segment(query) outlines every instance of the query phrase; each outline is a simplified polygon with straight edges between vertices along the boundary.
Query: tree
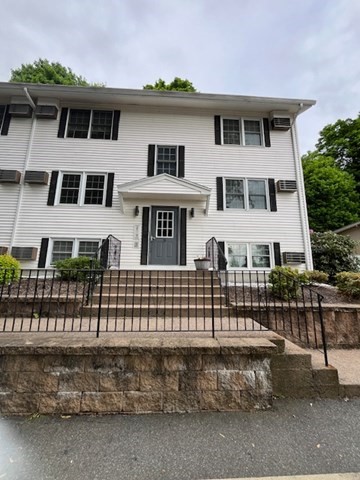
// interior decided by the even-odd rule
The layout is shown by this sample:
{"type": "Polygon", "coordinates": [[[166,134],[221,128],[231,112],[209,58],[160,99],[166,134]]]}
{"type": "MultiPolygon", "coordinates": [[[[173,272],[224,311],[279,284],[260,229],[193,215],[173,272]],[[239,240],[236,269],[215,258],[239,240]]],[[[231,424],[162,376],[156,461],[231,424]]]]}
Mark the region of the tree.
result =
{"type": "Polygon", "coordinates": [[[338,166],[348,172],[354,175],[357,185],[358,192],[360,193],[360,115],[354,119],[339,120],[332,124],[326,125],[320,133],[319,141],[316,145],[317,151],[321,154],[334,158],[338,166]]]}
{"type": "Polygon", "coordinates": [[[356,222],[360,217],[360,197],[356,190],[356,183],[352,175],[342,169],[338,166],[333,158],[320,155],[315,152],[310,152],[302,157],[306,195],[310,228],[320,232],[328,230],[333,230],[348,224],[356,222]]]}
{"type": "Polygon", "coordinates": [[[80,86],[105,86],[102,84],[90,84],[84,77],[76,75],[71,69],[55,62],[50,63],[47,59],[40,59],[31,64],[22,64],[20,68],[11,70],[11,75],[10,82],[34,83],[47,84],[75,85],[80,86]]]}
{"type": "Polygon", "coordinates": [[[353,254],[355,243],[353,240],[346,236],[339,235],[333,232],[328,231],[328,232],[311,233],[311,239],[312,253],[314,264],[314,268],[317,270],[323,271],[329,274],[329,281],[334,282],[337,273],[345,271],[357,271],[358,267],[358,263],[353,254]]]}
{"type": "Polygon", "coordinates": [[[143,89],[153,90],[168,91],[174,91],[193,92],[197,92],[196,88],[193,85],[190,81],[186,79],[182,79],[176,76],[173,81],[168,84],[166,84],[164,80],[160,78],[156,81],[154,85],[150,84],[144,85],[143,89]]]}

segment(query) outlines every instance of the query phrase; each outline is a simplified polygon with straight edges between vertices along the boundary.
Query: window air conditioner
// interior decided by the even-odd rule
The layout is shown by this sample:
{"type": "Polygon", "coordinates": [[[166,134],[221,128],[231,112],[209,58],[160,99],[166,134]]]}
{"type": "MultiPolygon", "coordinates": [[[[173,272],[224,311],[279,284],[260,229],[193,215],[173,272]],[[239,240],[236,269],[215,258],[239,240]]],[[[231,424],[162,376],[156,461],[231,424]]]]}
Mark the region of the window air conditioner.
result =
{"type": "Polygon", "coordinates": [[[21,174],[19,171],[15,170],[0,170],[0,183],[14,183],[19,184],[20,182],[21,174]]]}
{"type": "Polygon", "coordinates": [[[305,263],[305,253],[299,252],[284,252],[283,255],[283,263],[288,264],[301,264],[305,263]]]}
{"type": "Polygon", "coordinates": [[[14,117],[19,117],[30,118],[32,115],[32,108],[30,105],[26,104],[17,104],[15,103],[10,105],[9,109],[9,113],[14,117]]]}
{"type": "Polygon", "coordinates": [[[15,258],[19,260],[36,260],[37,255],[37,251],[38,249],[34,247],[13,247],[11,250],[11,255],[15,258]]]}
{"type": "Polygon", "coordinates": [[[35,114],[37,118],[39,118],[56,119],[58,114],[58,110],[57,106],[53,105],[37,105],[36,107],[35,114]]]}
{"type": "Polygon", "coordinates": [[[277,191],[280,192],[295,192],[297,189],[297,185],[296,180],[278,180],[277,185],[277,191]]]}
{"type": "Polygon", "coordinates": [[[49,175],[46,171],[26,171],[25,174],[24,182],[30,184],[41,184],[48,185],[49,175]]]}

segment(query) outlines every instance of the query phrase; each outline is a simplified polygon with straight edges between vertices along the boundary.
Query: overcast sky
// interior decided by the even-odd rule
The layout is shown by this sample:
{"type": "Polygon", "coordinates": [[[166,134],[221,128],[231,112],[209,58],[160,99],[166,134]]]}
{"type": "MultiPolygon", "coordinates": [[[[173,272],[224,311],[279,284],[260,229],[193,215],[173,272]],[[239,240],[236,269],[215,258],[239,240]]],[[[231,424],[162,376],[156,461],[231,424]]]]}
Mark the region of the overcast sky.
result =
{"type": "Polygon", "coordinates": [[[93,82],[103,82],[112,87],[139,88],[161,77],[170,82],[176,75],[190,80],[200,92],[316,99],[318,104],[299,118],[300,145],[302,152],[313,149],[322,126],[341,118],[356,117],[360,109],[360,0],[99,0],[0,0],[1,12],[0,43],[0,81],[8,81],[11,69],[40,58],[59,62],[93,82]]]}

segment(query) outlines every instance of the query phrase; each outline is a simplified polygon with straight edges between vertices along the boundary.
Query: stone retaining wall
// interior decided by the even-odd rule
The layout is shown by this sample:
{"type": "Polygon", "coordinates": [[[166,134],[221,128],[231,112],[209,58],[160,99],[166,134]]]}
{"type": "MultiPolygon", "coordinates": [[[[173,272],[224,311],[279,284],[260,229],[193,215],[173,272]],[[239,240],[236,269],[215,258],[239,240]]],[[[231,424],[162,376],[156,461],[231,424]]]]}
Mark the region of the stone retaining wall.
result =
{"type": "Polygon", "coordinates": [[[272,386],[270,366],[270,358],[277,350],[275,344],[266,339],[245,338],[193,339],[188,338],[138,339],[96,339],[76,340],[72,338],[39,340],[32,337],[32,341],[24,344],[15,339],[0,343],[0,412],[4,414],[31,414],[37,412],[44,414],[111,413],[139,413],[247,410],[268,408],[272,403],[272,386]]]}

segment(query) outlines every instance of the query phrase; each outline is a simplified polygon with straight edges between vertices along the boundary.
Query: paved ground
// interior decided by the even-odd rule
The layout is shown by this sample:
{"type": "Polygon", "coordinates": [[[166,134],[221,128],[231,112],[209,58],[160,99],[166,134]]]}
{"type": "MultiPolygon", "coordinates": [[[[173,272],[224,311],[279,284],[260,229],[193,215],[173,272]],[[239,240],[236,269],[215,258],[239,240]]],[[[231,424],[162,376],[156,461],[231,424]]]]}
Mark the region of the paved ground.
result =
{"type": "Polygon", "coordinates": [[[76,417],[4,418],[0,420],[0,479],[11,480],[139,480],[180,480],[213,479],[279,475],[303,475],[333,473],[360,472],[360,399],[347,401],[340,400],[304,401],[276,400],[272,410],[252,413],[216,413],[133,416],[76,417]]]}
{"type": "MultiPolygon", "coordinates": [[[[347,385],[360,385],[360,349],[352,349],[348,350],[340,349],[330,349],[328,352],[329,364],[338,369],[340,384],[347,385]]],[[[321,352],[312,350],[311,353],[316,364],[323,364],[323,355],[321,352]]]]}

